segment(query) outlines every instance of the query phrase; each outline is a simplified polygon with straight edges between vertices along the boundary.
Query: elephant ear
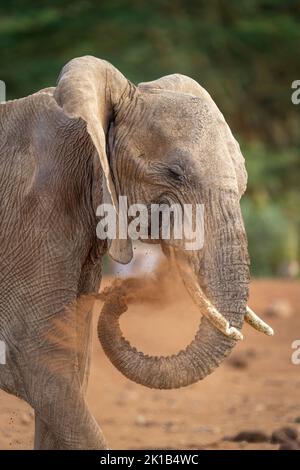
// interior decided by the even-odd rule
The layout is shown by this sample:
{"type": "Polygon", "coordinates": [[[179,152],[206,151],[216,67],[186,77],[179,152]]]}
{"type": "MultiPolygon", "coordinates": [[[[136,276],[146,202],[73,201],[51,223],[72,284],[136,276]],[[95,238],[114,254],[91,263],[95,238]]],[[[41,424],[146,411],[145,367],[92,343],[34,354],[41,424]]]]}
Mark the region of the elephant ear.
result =
{"type": "MultiPolygon", "coordinates": [[[[116,68],[106,61],[89,56],[72,59],[61,71],[54,94],[56,101],[70,117],[82,118],[86,123],[86,127],[97,152],[104,175],[103,193],[103,201],[112,203],[118,220],[119,211],[117,194],[112,175],[106,149],[108,128],[110,122],[133,86],[116,68]]],[[[126,264],[132,259],[132,251],[131,240],[116,239],[109,241],[109,253],[112,258],[121,263],[126,264]]]]}
{"type": "Polygon", "coordinates": [[[240,147],[233,135],[223,115],[207,91],[193,79],[187,76],[180,74],[172,74],[150,82],[144,82],[137,85],[140,89],[145,91],[153,89],[164,90],[189,94],[201,98],[209,107],[213,112],[217,120],[222,126],[226,134],[226,139],[234,168],[235,169],[238,191],[240,198],[245,191],[247,184],[247,173],[245,167],[245,161],[240,149],[240,147]]]}

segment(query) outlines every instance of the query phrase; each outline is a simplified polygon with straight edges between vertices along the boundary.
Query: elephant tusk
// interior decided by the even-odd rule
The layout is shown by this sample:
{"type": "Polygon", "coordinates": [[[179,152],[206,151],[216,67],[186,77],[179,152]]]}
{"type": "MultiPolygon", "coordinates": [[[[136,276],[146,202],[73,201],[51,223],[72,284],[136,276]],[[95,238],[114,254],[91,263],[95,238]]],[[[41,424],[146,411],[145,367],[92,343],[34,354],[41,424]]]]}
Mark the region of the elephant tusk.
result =
{"type": "Polygon", "coordinates": [[[274,330],[258,316],[247,306],[246,311],[245,317],[245,321],[255,329],[269,336],[273,336],[274,334],[274,330]]]}
{"type": "Polygon", "coordinates": [[[198,284],[195,280],[191,272],[187,268],[186,266],[183,267],[181,263],[177,263],[173,255],[173,258],[179,271],[185,287],[193,300],[198,305],[200,309],[202,314],[220,331],[225,335],[235,340],[243,340],[243,336],[241,332],[236,328],[230,325],[228,321],[207,298],[198,284]]]}
{"type": "MultiPolygon", "coordinates": [[[[191,297],[200,308],[203,315],[220,331],[225,335],[235,340],[242,340],[244,335],[236,328],[230,325],[228,321],[214,306],[205,295],[195,279],[191,271],[187,266],[186,263],[179,263],[176,259],[174,249],[171,249],[171,261],[176,265],[185,286],[191,297]]],[[[244,320],[255,329],[269,336],[273,336],[274,332],[272,328],[260,318],[247,306],[244,320]]]]}
{"type": "Polygon", "coordinates": [[[210,302],[202,292],[202,302],[204,302],[206,307],[204,310],[203,315],[219,330],[225,335],[235,340],[243,340],[243,334],[236,328],[230,325],[228,321],[210,302]]]}

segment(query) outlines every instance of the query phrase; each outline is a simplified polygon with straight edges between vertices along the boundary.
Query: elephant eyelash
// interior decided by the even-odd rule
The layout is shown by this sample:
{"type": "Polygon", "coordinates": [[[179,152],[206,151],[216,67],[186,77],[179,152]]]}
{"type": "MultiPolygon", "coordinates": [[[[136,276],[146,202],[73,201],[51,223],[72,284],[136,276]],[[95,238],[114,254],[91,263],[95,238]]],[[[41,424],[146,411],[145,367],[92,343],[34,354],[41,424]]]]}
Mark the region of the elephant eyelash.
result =
{"type": "Polygon", "coordinates": [[[167,173],[168,171],[168,176],[172,178],[174,180],[178,182],[184,182],[185,180],[185,176],[182,169],[178,167],[174,168],[168,168],[167,173]]]}

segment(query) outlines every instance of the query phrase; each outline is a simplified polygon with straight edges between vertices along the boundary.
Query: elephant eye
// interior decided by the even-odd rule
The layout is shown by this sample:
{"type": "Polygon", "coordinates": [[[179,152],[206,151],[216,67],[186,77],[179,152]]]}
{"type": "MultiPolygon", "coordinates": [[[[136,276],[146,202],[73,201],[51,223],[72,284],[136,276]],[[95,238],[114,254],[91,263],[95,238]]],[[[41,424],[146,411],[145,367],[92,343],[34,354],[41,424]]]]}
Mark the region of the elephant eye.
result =
{"type": "Polygon", "coordinates": [[[178,165],[167,168],[169,169],[168,170],[168,176],[174,180],[178,182],[183,182],[185,178],[183,169],[178,165]]]}

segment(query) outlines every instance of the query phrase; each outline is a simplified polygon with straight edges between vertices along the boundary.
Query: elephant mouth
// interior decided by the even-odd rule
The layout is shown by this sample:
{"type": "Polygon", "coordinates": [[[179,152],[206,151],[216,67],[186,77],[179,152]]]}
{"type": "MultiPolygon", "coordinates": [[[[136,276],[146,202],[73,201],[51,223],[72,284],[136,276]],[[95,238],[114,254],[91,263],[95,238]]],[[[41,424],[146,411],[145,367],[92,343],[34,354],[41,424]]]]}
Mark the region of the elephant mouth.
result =
{"type": "MultiPolygon", "coordinates": [[[[128,340],[123,337],[119,322],[120,316],[127,311],[130,304],[136,303],[143,297],[141,293],[145,287],[145,278],[127,278],[115,280],[112,286],[108,287],[100,296],[104,303],[98,322],[98,337],[107,356],[119,371],[129,379],[151,388],[176,388],[188,385],[201,379],[211,372],[206,369],[202,372],[198,372],[200,359],[207,350],[207,346],[204,345],[204,351],[199,350],[199,338],[205,339],[205,334],[199,329],[194,339],[184,350],[173,356],[151,356],[145,355],[130,344],[128,340]]],[[[238,340],[242,340],[243,336],[240,330],[231,325],[229,321],[218,310],[204,293],[187,265],[180,263],[171,256],[171,264],[175,263],[185,287],[198,309],[217,335],[221,333],[220,342],[222,337],[234,345],[238,340]]],[[[268,335],[273,335],[273,330],[247,306],[244,317],[245,321],[257,330],[268,335]]],[[[157,283],[156,289],[161,289],[161,280],[152,280],[157,283]]]]}

